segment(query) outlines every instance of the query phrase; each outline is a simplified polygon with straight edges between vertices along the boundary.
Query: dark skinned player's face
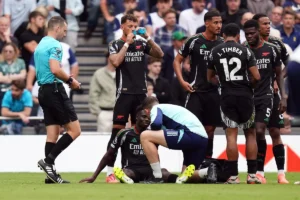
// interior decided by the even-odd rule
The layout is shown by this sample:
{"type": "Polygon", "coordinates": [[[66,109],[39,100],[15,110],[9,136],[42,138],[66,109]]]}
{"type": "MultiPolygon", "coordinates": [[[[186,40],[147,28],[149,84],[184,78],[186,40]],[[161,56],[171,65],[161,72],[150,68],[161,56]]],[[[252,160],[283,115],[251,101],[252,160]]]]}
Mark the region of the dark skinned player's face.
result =
{"type": "Polygon", "coordinates": [[[206,28],[209,32],[215,35],[216,35],[220,34],[222,26],[222,18],[220,17],[212,17],[212,19],[205,22],[206,28]]]}
{"type": "Polygon", "coordinates": [[[258,20],[259,25],[259,29],[260,35],[266,37],[264,36],[269,36],[270,34],[270,19],[267,17],[263,17],[258,20]]]}
{"type": "Polygon", "coordinates": [[[150,124],[150,117],[148,113],[147,115],[147,112],[143,110],[139,115],[138,113],[136,124],[137,128],[141,131],[146,130],[147,128],[150,124]]]}
{"type": "Polygon", "coordinates": [[[252,46],[258,45],[257,44],[259,41],[259,31],[254,27],[250,27],[252,28],[247,28],[243,31],[245,31],[245,36],[248,43],[252,46]]]}

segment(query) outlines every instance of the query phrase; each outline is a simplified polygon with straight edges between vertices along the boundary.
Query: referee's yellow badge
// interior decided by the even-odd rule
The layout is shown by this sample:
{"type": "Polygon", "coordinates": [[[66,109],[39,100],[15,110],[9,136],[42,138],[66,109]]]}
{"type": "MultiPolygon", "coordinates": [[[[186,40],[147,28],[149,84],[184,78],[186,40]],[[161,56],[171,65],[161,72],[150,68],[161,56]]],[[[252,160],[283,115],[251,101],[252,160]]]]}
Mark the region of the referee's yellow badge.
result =
{"type": "Polygon", "coordinates": [[[293,39],[295,43],[297,40],[297,39],[294,35],[293,39]]]}

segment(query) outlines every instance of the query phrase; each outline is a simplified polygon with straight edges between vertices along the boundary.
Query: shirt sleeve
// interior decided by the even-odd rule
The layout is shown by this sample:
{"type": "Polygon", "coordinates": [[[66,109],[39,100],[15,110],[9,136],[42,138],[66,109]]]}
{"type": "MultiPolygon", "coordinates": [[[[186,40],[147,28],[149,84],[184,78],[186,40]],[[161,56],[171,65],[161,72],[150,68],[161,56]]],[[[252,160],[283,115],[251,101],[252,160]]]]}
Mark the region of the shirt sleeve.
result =
{"type": "Polygon", "coordinates": [[[279,43],[281,51],[280,53],[282,62],[285,63],[287,62],[289,58],[289,54],[285,46],[282,41],[279,40],[279,43]]]}
{"type": "Polygon", "coordinates": [[[116,151],[121,147],[124,142],[125,141],[127,132],[126,131],[122,129],[123,130],[120,130],[114,139],[110,146],[116,151]]]}
{"type": "Polygon", "coordinates": [[[119,53],[118,52],[118,46],[114,40],[113,42],[109,43],[108,49],[109,47],[109,53],[110,55],[115,54],[119,53]]]}
{"type": "Polygon", "coordinates": [[[24,107],[32,107],[33,106],[33,102],[31,93],[27,90],[24,90],[24,107]]]}
{"type": "Polygon", "coordinates": [[[276,47],[272,47],[274,58],[273,63],[274,61],[273,68],[280,67],[281,67],[282,63],[281,60],[280,53],[276,47]]]}
{"type": "Polygon", "coordinates": [[[71,67],[73,67],[76,63],[77,65],[77,61],[75,55],[71,49],[70,47],[68,53],[69,51],[69,59],[68,60],[71,67]]]}
{"type": "Polygon", "coordinates": [[[189,55],[190,51],[190,48],[192,39],[190,38],[188,39],[187,39],[179,50],[178,53],[185,58],[189,55]]]}
{"type": "Polygon", "coordinates": [[[253,52],[248,48],[246,46],[247,52],[247,60],[248,66],[247,67],[249,68],[255,66],[256,66],[256,59],[253,52]]]}
{"type": "Polygon", "coordinates": [[[4,96],[2,102],[2,107],[10,108],[11,106],[11,100],[12,96],[11,98],[11,92],[9,91],[7,91],[4,96]]]}
{"type": "Polygon", "coordinates": [[[149,14],[146,26],[152,26],[152,19],[150,15],[149,14]]]}
{"type": "Polygon", "coordinates": [[[207,68],[215,71],[215,69],[213,61],[213,55],[214,49],[212,49],[211,53],[210,53],[208,61],[207,68]]]}
{"type": "Polygon", "coordinates": [[[152,131],[153,130],[161,130],[163,123],[163,115],[161,109],[157,107],[153,108],[152,107],[150,114],[151,122],[150,126],[152,131]]]}
{"type": "Polygon", "coordinates": [[[51,48],[50,51],[50,55],[49,59],[52,60],[50,59],[56,60],[60,62],[62,57],[62,48],[58,46],[51,48]]]}
{"type": "Polygon", "coordinates": [[[31,67],[35,69],[35,65],[34,56],[33,54],[32,56],[29,63],[29,67],[31,67]]]}

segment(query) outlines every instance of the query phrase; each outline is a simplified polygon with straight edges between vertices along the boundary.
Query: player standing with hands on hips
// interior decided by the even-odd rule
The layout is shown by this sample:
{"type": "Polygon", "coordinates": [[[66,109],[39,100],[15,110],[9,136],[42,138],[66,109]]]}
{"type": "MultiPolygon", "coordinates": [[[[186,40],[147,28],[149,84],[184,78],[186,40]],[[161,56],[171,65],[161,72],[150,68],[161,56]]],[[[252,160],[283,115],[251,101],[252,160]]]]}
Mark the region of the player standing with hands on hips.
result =
{"type": "Polygon", "coordinates": [[[81,131],[80,125],[73,105],[66,92],[62,83],[63,82],[67,83],[71,89],[80,89],[80,83],[71,76],[67,75],[60,66],[60,64],[62,57],[62,47],[59,41],[63,39],[66,35],[67,29],[67,23],[62,17],[56,16],[50,19],[48,23],[48,34],[41,40],[36,49],[34,54],[34,58],[36,65],[36,77],[40,87],[38,97],[39,101],[44,113],[44,117],[47,133],[47,138],[45,148],[45,159],[38,160],[38,166],[46,173],[47,177],[44,183],[70,183],[67,181],[62,179],[56,172],[54,162],[58,155],[64,150],[80,135],[81,131]],[[67,132],[58,140],[58,137],[60,133],[60,126],[64,126],[67,132]]]}
{"type": "MultiPolygon", "coordinates": [[[[146,97],[147,90],[146,83],[145,53],[156,58],[162,58],[164,54],[160,47],[149,37],[144,28],[138,28],[138,20],[133,14],[127,14],[122,17],[121,22],[121,27],[123,34],[120,39],[113,41],[109,44],[109,58],[114,67],[116,67],[116,76],[117,92],[116,103],[114,109],[112,134],[108,144],[108,148],[110,147],[112,142],[119,131],[125,128],[129,115],[131,116],[132,125],[136,124],[136,109],[146,97]]],[[[107,167],[107,175],[106,182],[111,183],[117,182],[113,172],[114,159],[107,167]]]]}

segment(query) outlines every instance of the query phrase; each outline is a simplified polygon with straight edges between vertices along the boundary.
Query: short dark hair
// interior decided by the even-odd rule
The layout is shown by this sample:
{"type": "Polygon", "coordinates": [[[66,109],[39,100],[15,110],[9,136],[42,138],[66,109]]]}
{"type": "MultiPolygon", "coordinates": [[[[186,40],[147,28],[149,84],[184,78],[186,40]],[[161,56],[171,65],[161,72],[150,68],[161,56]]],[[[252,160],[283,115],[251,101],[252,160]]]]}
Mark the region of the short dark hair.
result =
{"type": "Polygon", "coordinates": [[[141,105],[142,109],[148,109],[152,107],[154,103],[159,103],[158,99],[157,98],[152,96],[147,96],[149,97],[146,97],[143,101],[141,105]]]}
{"type": "Polygon", "coordinates": [[[295,11],[294,11],[290,9],[285,9],[282,15],[283,18],[285,15],[292,15],[294,18],[295,20],[297,16],[296,15],[295,11]]]}
{"type": "Polygon", "coordinates": [[[13,83],[10,83],[18,88],[18,89],[23,90],[26,88],[26,83],[24,79],[20,80],[15,80],[11,82],[13,83]]]}
{"type": "Polygon", "coordinates": [[[246,21],[243,28],[245,29],[250,28],[255,28],[257,31],[259,28],[259,26],[258,21],[257,21],[253,19],[246,21]]]}
{"type": "Polygon", "coordinates": [[[157,3],[168,3],[172,0],[157,0],[157,3]]]}
{"type": "Polygon", "coordinates": [[[36,17],[40,16],[44,18],[46,17],[40,12],[38,11],[34,11],[30,13],[29,16],[29,23],[32,18],[36,18],[36,17]]]}
{"type": "Polygon", "coordinates": [[[67,24],[66,20],[60,16],[55,16],[51,18],[50,19],[48,22],[48,29],[50,30],[54,28],[54,27],[58,25],[59,26],[63,26],[61,25],[67,24]]]}
{"type": "Polygon", "coordinates": [[[124,15],[121,19],[121,24],[123,24],[127,22],[127,20],[135,22],[138,22],[138,19],[132,14],[128,14],[124,15]]]}
{"type": "Polygon", "coordinates": [[[223,32],[226,36],[230,36],[235,37],[240,33],[240,29],[238,25],[234,23],[231,23],[227,24],[224,28],[224,32],[223,32]]]}
{"type": "Polygon", "coordinates": [[[161,59],[150,56],[148,58],[148,65],[152,64],[156,62],[162,62],[162,60],[161,59]]]}
{"type": "Polygon", "coordinates": [[[177,14],[175,9],[171,8],[167,10],[167,11],[163,13],[162,17],[164,18],[170,13],[171,13],[175,14],[176,17],[176,14],[177,14]]]}
{"type": "Polygon", "coordinates": [[[209,11],[205,14],[204,19],[205,22],[209,20],[212,20],[213,17],[221,17],[221,16],[220,12],[214,9],[214,10],[209,11]]]}
{"type": "Polygon", "coordinates": [[[134,12],[141,12],[141,9],[137,8],[133,8],[135,9],[131,9],[125,14],[130,14],[134,15],[134,12]]]}
{"type": "Polygon", "coordinates": [[[265,17],[269,17],[265,14],[259,13],[260,14],[255,14],[252,19],[258,21],[260,20],[258,19],[265,17]]]}

